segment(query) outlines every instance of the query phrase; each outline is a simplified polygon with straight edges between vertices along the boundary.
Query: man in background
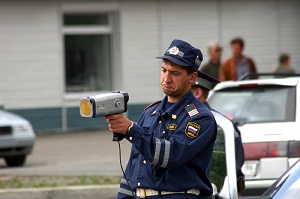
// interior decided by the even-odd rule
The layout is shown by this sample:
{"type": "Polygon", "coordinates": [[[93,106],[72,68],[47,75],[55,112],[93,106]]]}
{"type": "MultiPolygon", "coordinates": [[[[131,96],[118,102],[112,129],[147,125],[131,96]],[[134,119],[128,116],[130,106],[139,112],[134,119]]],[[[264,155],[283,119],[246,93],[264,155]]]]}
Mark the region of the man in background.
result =
{"type": "MultiPolygon", "coordinates": [[[[221,81],[225,81],[232,80],[234,81],[242,79],[244,76],[250,73],[256,73],[256,67],[254,62],[252,58],[248,57],[243,54],[244,46],[244,41],[241,37],[236,37],[231,40],[230,44],[232,55],[232,56],[225,60],[221,65],[219,71],[219,80],[221,81]]],[[[254,78],[256,77],[250,77],[246,79],[254,78]]]]}
{"type": "Polygon", "coordinates": [[[221,46],[217,43],[211,43],[208,48],[209,60],[208,62],[201,67],[200,66],[200,71],[202,71],[211,76],[217,79],[219,79],[219,70],[221,59],[222,50],[221,46]]]}
{"type": "Polygon", "coordinates": [[[294,74],[295,72],[290,66],[290,58],[289,54],[285,53],[283,53],[279,55],[278,59],[278,63],[279,63],[275,69],[274,72],[275,74],[279,74],[277,75],[274,76],[276,77],[284,77],[286,73],[287,75],[290,74],[294,74]],[[284,75],[281,75],[282,74],[284,75]]]}

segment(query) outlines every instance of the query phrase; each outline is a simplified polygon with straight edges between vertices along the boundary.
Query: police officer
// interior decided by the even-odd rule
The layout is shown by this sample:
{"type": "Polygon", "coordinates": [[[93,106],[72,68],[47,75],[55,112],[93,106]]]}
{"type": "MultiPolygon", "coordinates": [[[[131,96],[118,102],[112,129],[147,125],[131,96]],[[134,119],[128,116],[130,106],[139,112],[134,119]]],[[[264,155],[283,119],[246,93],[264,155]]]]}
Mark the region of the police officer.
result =
{"type": "Polygon", "coordinates": [[[201,51],[184,41],[175,39],[171,44],[164,54],[165,55],[156,58],[162,59],[160,82],[163,92],[167,95],[160,101],[158,101],[146,107],[139,120],[136,124],[121,114],[117,114],[106,116],[110,131],[124,133],[126,138],[132,145],[131,154],[120,187],[118,194],[119,199],[123,198],[176,199],[198,199],[212,194],[212,187],[208,177],[209,173],[209,167],[217,132],[217,127],[214,117],[208,108],[194,96],[191,90],[191,86],[197,77],[197,72],[203,57],[201,51]]]}
{"type": "MultiPolygon", "coordinates": [[[[217,112],[217,111],[212,109],[208,103],[207,100],[209,93],[209,91],[217,84],[221,82],[217,79],[201,71],[198,71],[198,76],[196,80],[193,84],[192,87],[192,91],[195,96],[201,101],[210,109],[217,112]]],[[[237,127],[234,123],[232,123],[235,130],[235,146],[236,166],[237,180],[238,180],[237,184],[239,196],[244,189],[245,187],[245,181],[244,179],[245,177],[241,169],[244,163],[244,150],[241,137],[241,133],[237,127]]],[[[218,112],[223,117],[228,119],[228,118],[218,112]]]]}

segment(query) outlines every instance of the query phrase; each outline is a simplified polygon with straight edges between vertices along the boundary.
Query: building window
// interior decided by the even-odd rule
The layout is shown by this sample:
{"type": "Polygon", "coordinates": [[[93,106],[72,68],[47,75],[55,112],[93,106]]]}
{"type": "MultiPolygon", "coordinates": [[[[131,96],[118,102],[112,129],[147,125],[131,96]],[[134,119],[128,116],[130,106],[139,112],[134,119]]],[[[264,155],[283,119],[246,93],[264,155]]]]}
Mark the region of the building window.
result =
{"type": "Polygon", "coordinates": [[[111,53],[112,41],[112,30],[109,18],[109,14],[64,14],[64,25],[63,29],[64,35],[65,63],[65,83],[66,92],[104,91],[112,89],[112,82],[111,78],[112,68],[112,57],[111,53]]]}

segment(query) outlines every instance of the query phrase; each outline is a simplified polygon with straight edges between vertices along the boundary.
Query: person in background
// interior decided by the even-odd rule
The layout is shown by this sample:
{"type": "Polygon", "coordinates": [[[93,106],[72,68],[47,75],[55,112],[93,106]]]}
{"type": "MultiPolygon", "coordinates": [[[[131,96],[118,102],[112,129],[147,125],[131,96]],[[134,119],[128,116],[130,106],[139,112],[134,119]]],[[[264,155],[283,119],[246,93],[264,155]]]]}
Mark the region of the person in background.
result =
{"type": "MultiPolygon", "coordinates": [[[[192,91],[195,96],[196,97],[201,101],[211,110],[217,112],[223,116],[225,118],[229,120],[228,118],[217,111],[211,108],[207,101],[207,99],[209,95],[210,90],[212,89],[213,85],[220,82],[220,81],[213,77],[201,71],[198,71],[198,75],[197,80],[193,83],[192,87],[192,91]]],[[[239,196],[240,196],[245,187],[245,176],[242,171],[242,167],[244,163],[245,158],[244,155],[244,150],[241,137],[241,134],[237,126],[230,120],[235,130],[235,148],[236,164],[237,182],[238,192],[239,196]]],[[[223,166],[226,167],[226,165],[223,166]]]]}
{"type": "Polygon", "coordinates": [[[211,76],[217,79],[219,78],[219,69],[221,60],[222,50],[221,46],[217,43],[211,43],[208,48],[209,60],[208,62],[201,67],[200,66],[200,71],[202,71],[211,76]]]}
{"type": "MultiPolygon", "coordinates": [[[[232,80],[234,81],[242,79],[244,76],[250,73],[256,73],[256,67],[254,62],[252,58],[243,55],[244,45],[245,47],[244,41],[242,38],[238,37],[231,39],[230,45],[232,54],[232,56],[228,58],[223,62],[222,63],[219,70],[219,80],[221,81],[225,81],[232,80]]],[[[256,78],[257,77],[253,76],[252,79],[256,78]]]]}
{"type": "Polygon", "coordinates": [[[196,80],[199,67],[203,58],[202,52],[185,41],[175,39],[171,44],[166,51],[163,56],[157,57],[162,60],[160,79],[160,83],[165,96],[162,100],[153,103],[146,107],[137,123],[131,121],[122,114],[116,114],[104,116],[107,120],[110,131],[125,134],[125,139],[132,144],[131,154],[124,174],[120,184],[120,188],[118,194],[118,199],[146,198],[157,199],[197,199],[212,195],[212,186],[209,180],[210,163],[217,134],[217,126],[214,116],[208,108],[194,96],[191,90],[191,85],[196,80]]]}
{"type": "Polygon", "coordinates": [[[277,74],[279,74],[274,76],[276,77],[282,77],[286,76],[283,74],[294,74],[295,72],[290,66],[290,58],[289,54],[285,53],[283,53],[279,55],[278,59],[278,63],[279,63],[277,67],[274,69],[273,73],[277,74]]]}

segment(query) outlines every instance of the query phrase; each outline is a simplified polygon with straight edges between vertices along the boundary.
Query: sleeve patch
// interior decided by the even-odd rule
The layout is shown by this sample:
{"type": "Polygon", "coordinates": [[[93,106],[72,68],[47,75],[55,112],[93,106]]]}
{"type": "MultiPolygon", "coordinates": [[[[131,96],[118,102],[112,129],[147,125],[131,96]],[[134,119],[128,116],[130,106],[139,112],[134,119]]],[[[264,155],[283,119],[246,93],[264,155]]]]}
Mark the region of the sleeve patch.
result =
{"type": "Polygon", "coordinates": [[[190,138],[194,138],[198,137],[201,127],[201,125],[195,122],[188,122],[185,128],[185,132],[186,136],[190,138]]]}

